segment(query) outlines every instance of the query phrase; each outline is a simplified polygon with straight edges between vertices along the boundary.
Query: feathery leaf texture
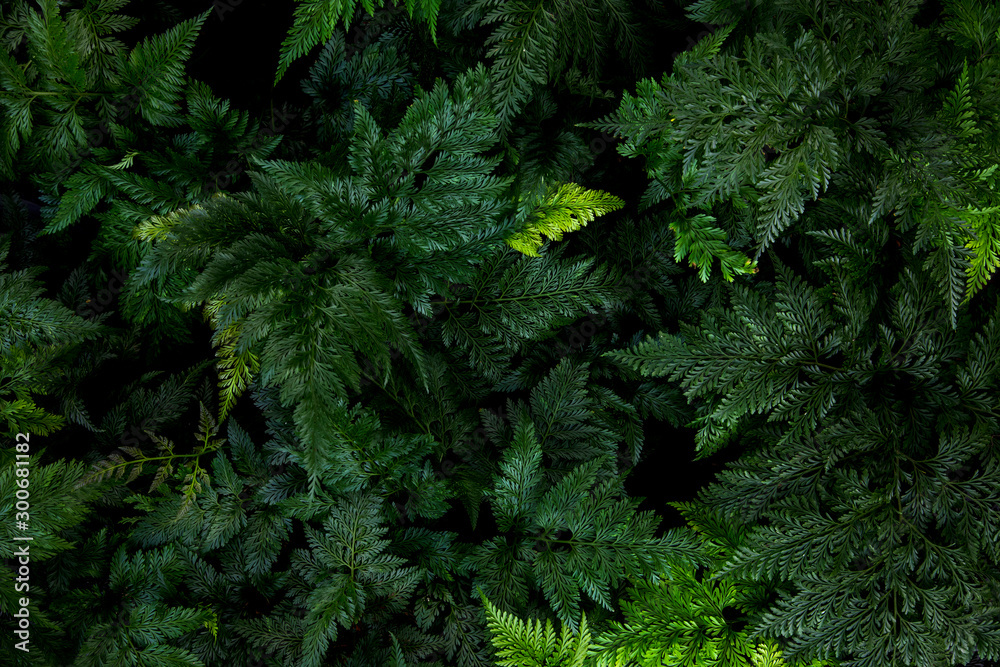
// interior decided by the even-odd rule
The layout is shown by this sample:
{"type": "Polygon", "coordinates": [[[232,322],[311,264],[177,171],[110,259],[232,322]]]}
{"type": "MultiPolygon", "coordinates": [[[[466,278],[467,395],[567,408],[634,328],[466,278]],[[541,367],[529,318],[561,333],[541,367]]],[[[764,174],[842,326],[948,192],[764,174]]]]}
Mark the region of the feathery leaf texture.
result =
{"type": "MultiPolygon", "coordinates": [[[[355,15],[359,0],[298,0],[294,15],[294,22],[282,44],[277,72],[274,81],[275,85],[282,79],[290,64],[305,55],[317,45],[324,44],[332,37],[339,23],[343,22],[345,28],[349,26],[355,15]]],[[[436,23],[442,0],[405,0],[405,7],[411,17],[418,16],[428,24],[432,38],[436,44],[436,23]]],[[[375,12],[375,0],[360,0],[361,7],[372,17],[375,12]]]]}
{"type": "Polygon", "coordinates": [[[528,228],[505,240],[511,247],[526,255],[538,257],[538,249],[543,245],[542,234],[554,241],[561,241],[563,233],[577,230],[586,225],[597,217],[622,207],[625,203],[619,198],[601,191],[588,190],[574,183],[565,183],[554,189],[533,209],[528,228]]]}
{"type": "MultiPolygon", "coordinates": [[[[512,405],[513,443],[504,451],[503,460],[493,488],[485,490],[499,528],[513,535],[514,544],[499,536],[476,548],[468,563],[480,573],[479,586],[505,610],[524,598],[528,576],[537,581],[559,620],[576,633],[580,614],[581,590],[601,606],[610,609],[609,589],[629,577],[650,577],[666,571],[679,563],[699,563],[704,559],[691,535],[670,529],[663,538],[655,537],[655,519],[649,513],[636,511],[638,500],[620,498],[621,488],[614,476],[607,473],[608,457],[599,455],[582,464],[562,469],[558,481],[549,483],[540,471],[541,454],[571,435],[559,432],[560,411],[578,418],[587,401],[583,384],[586,365],[575,368],[565,360],[532,393],[531,410],[524,404],[512,405]]],[[[586,435],[585,423],[575,429],[586,435]]]]}
{"type": "Polygon", "coordinates": [[[697,441],[702,455],[715,451],[739,431],[749,443],[755,434],[764,444],[748,452],[703,493],[702,501],[741,521],[762,522],[719,574],[789,582],[795,588],[757,621],[751,636],[791,637],[785,656],[812,660],[852,653],[855,665],[884,664],[896,657],[908,664],[967,661],[974,646],[997,627],[990,600],[1000,581],[988,573],[1000,559],[995,528],[997,463],[987,435],[995,425],[992,407],[970,412],[983,385],[995,383],[991,348],[999,312],[994,308],[985,336],[978,336],[973,347],[943,333],[950,328],[948,310],[934,300],[935,285],[929,275],[903,268],[885,310],[841,264],[823,263],[837,290],[825,295],[776,261],[777,280],[769,294],[736,287],[729,310],[704,312],[700,327],[682,324],[682,336],[659,335],[626,352],[609,353],[608,357],[648,375],[662,375],[679,382],[689,399],[700,398],[697,441]],[[948,471],[972,459],[983,462],[979,473],[961,482],[948,471]],[[886,627],[878,642],[859,634],[862,627],[886,627]],[[852,309],[830,308],[853,300],[852,309]]]}
{"type": "MultiPolygon", "coordinates": [[[[262,385],[279,384],[285,404],[297,404],[295,418],[304,439],[314,450],[333,436],[326,406],[335,398],[347,399],[349,389],[360,390],[361,368],[354,355],[359,352],[377,367],[389,369],[390,345],[402,352],[425,383],[424,358],[410,325],[402,316],[401,296],[419,310],[428,309],[433,289],[449,290],[444,274],[459,282],[473,275],[450,257],[460,251],[486,253],[509,229],[502,197],[507,181],[488,175],[496,162],[476,155],[493,144],[494,121],[475,94],[489,83],[482,68],[459,79],[451,96],[443,84],[417,98],[398,128],[386,138],[361,108],[349,160],[355,174],[345,178],[320,165],[259,160],[262,171],[250,173],[257,192],[230,196],[220,193],[200,205],[146,220],[135,230],[136,237],[156,244],[137,271],[139,286],[151,286],[162,277],[183,267],[195,272],[194,279],[173,301],[187,309],[203,303],[216,331],[214,342],[220,349],[222,415],[245,388],[258,365],[262,385]],[[395,281],[383,274],[387,267],[397,267],[395,281]],[[392,233],[390,244],[379,243],[384,230],[392,233]],[[419,189],[414,182],[418,174],[427,179],[419,189]]],[[[309,468],[311,489],[317,489],[316,453],[309,468]]]]}
{"type": "Polygon", "coordinates": [[[498,609],[484,596],[483,600],[493,644],[497,650],[497,667],[541,667],[550,665],[554,667],[584,667],[591,638],[585,616],[581,619],[576,636],[570,633],[568,626],[564,625],[558,638],[551,621],[547,620],[544,625],[537,618],[533,624],[529,621],[522,621],[511,614],[498,609]]]}
{"type": "MultiPolygon", "coordinates": [[[[25,529],[44,576],[31,580],[32,660],[40,664],[509,666],[921,667],[1000,658],[1000,462],[997,458],[1000,306],[992,276],[999,265],[1000,9],[979,0],[945,0],[939,21],[911,0],[876,3],[696,1],[686,15],[712,29],[661,78],[641,80],[602,121],[579,123],[624,83],[620,63],[648,71],[646,36],[668,27],[669,15],[622,0],[405,0],[300,0],[279,56],[276,82],[313,49],[319,52],[303,83],[308,105],[267,130],[184,72],[208,13],[182,18],[129,48],[114,37],[134,35],[125,0],[13,0],[0,21],[0,221],[14,231],[0,242],[0,413],[16,446],[0,451],[0,506],[7,510],[2,558],[12,563],[25,529]],[[740,447],[695,502],[672,502],[690,527],[658,532],[658,517],[626,494],[627,476],[643,462],[645,418],[694,428],[697,458],[740,447]],[[622,159],[598,160],[581,127],[613,133],[621,158],[641,158],[648,178],[634,219],[596,219],[620,208],[622,159]],[[153,370],[189,336],[202,315],[216,350],[177,375],[153,370]],[[103,399],[80,390],[104,361],[130,376],[103,399]],[[53,272],[73,270],[56,299],[45,298],[39,256],[53,249],[53,272]],[[65,266],[89,228],[96,230],[81,266],[65,266]],[[58,459],[87,445],[80,462],[58,459]]],[[[10,565],[0,568],[0,608],[6,617],[21,605],[10,565]]]]}
{"type": "Polygon", "coordinates": [[[571,82],[573,72],[580,73],[580,66],[592,70],[608,58],[610,32],[614,33],[615,44],[631,63],[636,64],[644,45],[639,37],[635,9],[623,0],[582,0],[573,3],[548,0],[472,0],[460,15],[465,21],[454,20],[452,28],[471,27],[470,19],[481,26],[496,25],[486,41],[486,56],[492,59],[491,67],[496,83],[493,100],[502,129],[510,129],[517,114],[524,110],[538,88],[560,76],[571,82]]]}
{"type": "MultiPolygon", "coordinates": [[[[493,644],[498,650],[498,667],[609,667],[677,665],[710,665],[714,667],[786,667],[781,650],[774,640],[751,642],[745,630],[736,629],[748,616],[726,619],[727,610],[749,612],[761,606],[757,601],[760,585],[733,579],[716,581],[709,576],[745,539],[748,532],[745,528],[735,528],[721,517],[694,503],[671,503],[683,513],[690,527],[698,533],[704,548],[714,559],[713,568],[698,575],[692,567],[674,567],[654,578],[633,580],[628,590],[628,599],[621,604],[625,622],[612,622],[593,637],[584,614],[575,633],[564,623],[558,638],[551,620],[524,621],[498,608],[482,593],[493,644]]],[[[823,667],[830,662],[813,660],[808,667],[823,667]]]]}
{"type": "MultiPolygon", "coordinates": [[[[37,405],[32,395],[54,394],[60,391],[61,384],[73,376],[71,368],[73,356],[87,341],[95,341],[111,332],[102,322],[103,318],[93,320],[82,317],[59,302],[41,296],[45,290],[38,277],[43,268],[36,266],[8,273],[6,260],[11,246],[10,236],[5,235],[0,238],[0,375],[0,416],[6,423],[6,433],[11,437],[17,433],[49,434],[64,426],[66,417],[52,413],[37,405]]],[[[86,421],[86,410],[78,414],[86,421]]]]}
{"type": "Polygon", "coordinates": [[[722,27],[676,59],[673,73],[657,81],[639,81],[636,98],[625,94],[617,113],[587,126],[613,132],[626,140],[618,147],[622,156],[644,156],[651,181],[643,202],[686,220],[688,207],[702,209],[688,221],[675,223],[678,257],[689,254],[703,279],[708,277],[707,261],[720,256],[727,277],[754,269],[726,246],[754,240],[756,262],[767,249],[796,230],[812,230],[824,202],[834,199],[868,199],[872,205],[863,220],[869,224],[886,215],[904,231],[919,225],[933,228],[918,231],[917,251],[934,242],[926,267],[936,278],[955,327],[958,309],[982,289],[1000,263],[996,242],[996,167],[1000,162],[1000,145],[981,128],[996,128],[1000,112],[993,101],[998,61],[988,45],[997,43],[991,10],[978,3],[949,3],[941,33],[950,39],[972,34],[983,57],[934,69],[934,47],[916,36],[908,11],[863,13],[851,6],[836,7],[822,17],[805,7],[775,13],[775,23],[762,22],[744,44],[723,45],[740,18],[727,3],[702,1],[689,8],[690,17],[722,27]],[[913,35],[876,53],[859,54],[875,33],[913,35]],[[937,112],[926,103],[927,89],[941,76],[954,77],[954,87],[944,92],[937,112]],[[834,42],[827,31],[807,27],[814,18],[826,24],[851,26],[834,42]],[[733,213],[726,229],[710,226],[720,205],[733,213]],[[887,90],[875,91],[867,82],[886,77],[901,82],[887,90]],[[907,117],[906,129],[895,131],[896,119],[907,117]],[[856,100],[885,99],[881,107],[856,100]],[[858,179],[863,170],[873,178],[858,179]]]}

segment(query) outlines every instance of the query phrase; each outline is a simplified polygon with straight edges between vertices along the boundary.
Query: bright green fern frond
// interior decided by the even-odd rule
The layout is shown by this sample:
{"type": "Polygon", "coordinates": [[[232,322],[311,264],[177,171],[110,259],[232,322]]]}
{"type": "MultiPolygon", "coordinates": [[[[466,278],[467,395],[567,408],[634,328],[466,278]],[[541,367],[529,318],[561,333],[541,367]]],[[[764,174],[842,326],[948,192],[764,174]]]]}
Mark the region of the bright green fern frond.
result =
{"type": "Polygon", "coordinates": [[[58,430],[65,424],[63,416],[50,414],[40,407],[36,406],[31,399],[19,399],[12,401],[0,400],[0,418],[8,424],[4,435],[10,436],[16,433],[30,433],[44,436],[58,430]]]}
{"type": "Polygon", "coordinates": [[[670,229],[677,234],[674,257],[675,261],[682,262],[685,256],[689,256],[691,266],[698,269],[701,282],[707,282],[710,274],[713,259],[718,258],[724,278],[729,282],[733,281],[734,274],[748,274],[757,272],[756,263],[743,253],[735,250],[726,243],[726,231],[709,225],[716,220],[712,215],[698,214],[686,219],[680,219],[670,223],[670,229]]]}
{"type": "Polygon", "coordinates": [[[622,207],[625,203],[620,198],[600,190],[589,190],[573,183],[565,183],[549,194],[545,201],[538,205],[532,215],[533,219],[527,228],[507,240],[508,245],[528,256],[539,256],[537,251],[542,245],[542,233],[555,241],[561,240],[563,233],[577,230],[599,216],[622,207]]]}
{"type": "Polygon", "coordinates": [[[496,608],[480,590],[483,600],[492,642],[498,651],[497,667],[583,667],[592,640],[585,615],[581,619],[579,633],[574,636],[564,624],[558,639],[551,621],[547,619],[543,628],[541,620],[523,621],[512,615],[496,608]]]}
{"type": "Polygon", "coordinates": [[[252,379],[260,370],[260,362],[258,356],[252,351],[248,349],[241,352],[237,351],[237,343],[243,320],[231,324],[222,334],[223,342],[217,354],[218,358],[220,403],[219,421],[224,420],[234,405],[236,400],[245,390],[252,379]]]}
{"type": "Polygon", "coordinates": [[[960,213],[972,226],[973,236],[964,246],[974,252],[966,272],[968,277],[966,295],[963,303],[968,303],[975,294],[984,287],[992,275],[1000,265],[1000,214],[1000,205],[984,209],[976,209],[970,208],[960,213]]]}

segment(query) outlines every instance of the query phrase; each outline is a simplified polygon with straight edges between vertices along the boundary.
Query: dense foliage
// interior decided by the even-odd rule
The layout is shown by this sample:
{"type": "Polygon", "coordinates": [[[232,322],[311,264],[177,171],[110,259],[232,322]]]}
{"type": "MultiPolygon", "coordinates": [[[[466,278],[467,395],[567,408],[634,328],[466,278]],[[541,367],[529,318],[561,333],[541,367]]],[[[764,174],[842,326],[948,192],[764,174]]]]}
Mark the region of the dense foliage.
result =
{"type": "Polygon", "coordinates": [[[271,90],[246,92],[271,113],[262,118],[191,75],[206,29],[261,9],[224,0],[189,11],[164,2],[131,7],[128,0],[14,0],[0,15],[0,415],[6,441],[0,455],[0,594],[4,656],[17,665],[187,665],[461,667],[940,667],[1000,659],[1000,297],[993,275],[1000,263],[1000,9],[984,0],[699,0],[686,7],[626,0],[293,0],[274,46],[271,90]],[[687,471],[693,458],[726,466],[714,477],[673,489],[653,460],[687,471]]]}

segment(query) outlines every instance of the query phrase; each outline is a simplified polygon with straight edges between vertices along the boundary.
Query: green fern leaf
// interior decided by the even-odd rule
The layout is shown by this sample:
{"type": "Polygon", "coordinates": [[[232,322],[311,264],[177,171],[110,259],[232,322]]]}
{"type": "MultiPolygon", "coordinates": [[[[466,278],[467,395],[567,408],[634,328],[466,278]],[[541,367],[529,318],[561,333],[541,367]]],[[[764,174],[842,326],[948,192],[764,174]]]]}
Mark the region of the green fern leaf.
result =
{"type": "Polygon", "coordinates": [[[555,241],[561,240],[563,233],[578,230],[597,217],[620,208],[625,204],[620,198],[598,190],[588,190],[574,183],[565,183],[549,193],[545,200],[535,207],[528,227],[507,240],[508,245],[528,256],[539,256],[537,250],[541,247],[543,234],[555,241]]]}
{"type": "Polygon", "coordinates": [[[190,55],[200,29],[212,10],[208,9],[196,17],[175,26],[164,33],[145,40],[131,51],[127,64],[122,74],[123,83],[135,97],[141,114],[150,123],[157,126],[177,126],[183,122],[178,103],[184,83],[184,63],[190,55]]]}
{"type": "Polygon", "coordinates": [[[955,88],[946,94],[943,112],[945,118],[958,128],[958,137],[969,138],[983,132],[976,126],[974,108],[970,87],[968,62],[964,61],[961,73],[955,84],[955,88]]]}
{"type": "Polygon", "coordinates": [[[543,628],[542,620],[523,621],[508,613],[496,608],[480,589],[492,642],[498,653],[497,667],[583,667],[591,644],[591,634],[584,614],[581,618],[578,631],[574,636],[565,624],[558,639],[551,621],[546,620],[543,628]]]}

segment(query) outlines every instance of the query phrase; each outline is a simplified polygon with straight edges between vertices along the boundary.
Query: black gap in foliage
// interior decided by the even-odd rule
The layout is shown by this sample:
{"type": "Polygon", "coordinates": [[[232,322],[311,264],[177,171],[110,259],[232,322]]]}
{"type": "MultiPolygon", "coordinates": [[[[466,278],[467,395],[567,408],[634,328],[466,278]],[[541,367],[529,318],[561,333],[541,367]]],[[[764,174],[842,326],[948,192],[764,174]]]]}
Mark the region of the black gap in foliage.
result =
{"type": "Polygon", "coordinates": [[[667,422],[649,419],[643,425],[645,443],[641,460],[626,481],[626,489],[630,497],[644,497],[640,510],[653,510],[663,517],[662,529],[686,526],[682,517],[665,503],[694,500],[699,490],[715,479],[715,475],[722,470],[725,461],[737,458],[736,449],[722,451],[706,459],[695,461],[696,452],[694,438],[694,429],[686,428],[677,429],[667,422]]]}

